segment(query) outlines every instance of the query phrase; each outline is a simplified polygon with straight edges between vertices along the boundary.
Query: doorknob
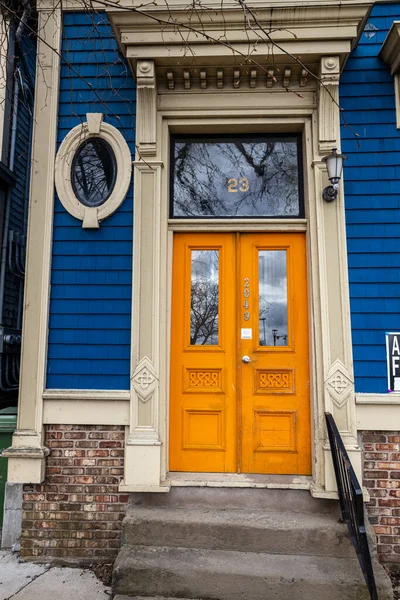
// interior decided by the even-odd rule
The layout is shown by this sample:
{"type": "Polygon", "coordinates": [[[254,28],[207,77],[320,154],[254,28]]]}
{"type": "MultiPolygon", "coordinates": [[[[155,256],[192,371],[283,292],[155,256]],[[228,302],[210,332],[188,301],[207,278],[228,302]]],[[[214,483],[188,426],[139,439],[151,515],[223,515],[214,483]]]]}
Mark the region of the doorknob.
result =
{"type": "Polygon", "coordinates": [[[242,358],[242,362],[246,364],[251,363],[251,358],[249,356],[245,355],[242,358]]]}

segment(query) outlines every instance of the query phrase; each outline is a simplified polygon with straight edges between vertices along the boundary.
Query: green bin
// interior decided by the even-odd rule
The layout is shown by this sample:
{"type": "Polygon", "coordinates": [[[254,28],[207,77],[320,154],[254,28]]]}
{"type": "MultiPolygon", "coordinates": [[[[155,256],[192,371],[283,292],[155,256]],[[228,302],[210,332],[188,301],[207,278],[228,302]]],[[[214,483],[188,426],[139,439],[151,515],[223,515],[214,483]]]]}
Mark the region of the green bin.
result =
{"type": "Polygon", "coordinates": [[[0,529],[3,524],[3,514],[4,506],[5,488],[7,480],[7,475],[8,459],[1,456],[3,450],[11,446],[12,440],[12,436],[17,426],[17,407],[8,407],[8,408],[0,410],[0,529]]]}

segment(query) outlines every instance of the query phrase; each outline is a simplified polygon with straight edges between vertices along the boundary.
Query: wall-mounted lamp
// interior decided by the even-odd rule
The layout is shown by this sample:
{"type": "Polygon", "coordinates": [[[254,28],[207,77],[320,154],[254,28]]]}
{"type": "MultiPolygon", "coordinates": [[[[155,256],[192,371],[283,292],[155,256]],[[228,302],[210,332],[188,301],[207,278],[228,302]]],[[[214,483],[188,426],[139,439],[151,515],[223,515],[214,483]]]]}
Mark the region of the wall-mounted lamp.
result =
{"type": "Polygon", "coordinates": [[[331,202],[337,198],[339,186],[339,182],[341,178],[343,167],[344,160],[348,157],[342,154],[337,154],[337,149],[333,147],[331,154],[327,156],[322,159],[326,164],[328,173],[328,177],[332,185],[326,187],[323,191],[323,199],[328,202],[331,202]]]}

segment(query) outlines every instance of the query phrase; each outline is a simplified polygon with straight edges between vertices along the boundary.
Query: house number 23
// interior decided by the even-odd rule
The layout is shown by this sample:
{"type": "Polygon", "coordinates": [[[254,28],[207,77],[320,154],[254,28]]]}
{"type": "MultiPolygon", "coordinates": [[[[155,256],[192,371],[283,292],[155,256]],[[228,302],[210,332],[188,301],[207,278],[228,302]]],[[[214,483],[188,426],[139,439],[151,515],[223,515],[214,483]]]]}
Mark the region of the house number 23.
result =
{"type": "Polygon", "coordinates": [[[245,192],[249,191],[249,183],[247,178],[241,178],[237,179],[235,178],[232,178],[228,179],[228,185],[227,183],[228,192],[245,192]]]}
{"type": "Polygon", "coordinates": [[[243,306],[246,310],[244,312],[243,317],[245,321],[248,321],[250,318],[249,304],[248,299],[250,296],[250,279],[246,277],[244,279],[244,285],[243,294],[245,299],[244,302],[243,306]]]}

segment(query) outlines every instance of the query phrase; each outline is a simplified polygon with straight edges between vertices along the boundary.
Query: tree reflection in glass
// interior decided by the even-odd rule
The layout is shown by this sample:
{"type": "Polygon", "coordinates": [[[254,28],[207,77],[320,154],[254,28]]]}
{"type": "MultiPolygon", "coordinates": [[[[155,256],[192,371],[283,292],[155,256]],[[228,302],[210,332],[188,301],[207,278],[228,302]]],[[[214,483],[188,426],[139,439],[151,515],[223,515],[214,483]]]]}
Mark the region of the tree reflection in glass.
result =
{"type": "Polygon", "coordinates": [[[287,277],[286,254],[286,250],[260,250],[259,255],[259,341],[260,346],[288,346],[288,313],[287,290],[287,277]]]}
{"type": "Polygon", "coordinates": [[[110,145],[104,140],[100,138],[90,138],[81,144],[74,157],[71,169],[71,180],[74,191],[77,197],[85,206],[92,207],[101,206],[110,196],[115,184],[116,172],[116,161],[114,153],[110,145]]]}
{"type": "Polygon", "coordinates": [[[192,250],[191,255],[191,288],[190,345],[218,345],[219,276],[219,254],[218,250],[192,250]]]}
{"type": "Polygon", "coordinates": [[[173,192],[173,217],[247,217],[300,216],[298,150],[298,138],[276,137],[260,138],[235,138],[196,140],[175,139],[173,147],[174,157],[173,192]]]}

